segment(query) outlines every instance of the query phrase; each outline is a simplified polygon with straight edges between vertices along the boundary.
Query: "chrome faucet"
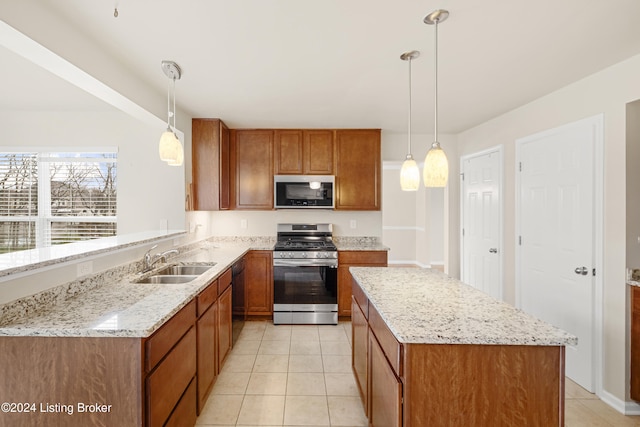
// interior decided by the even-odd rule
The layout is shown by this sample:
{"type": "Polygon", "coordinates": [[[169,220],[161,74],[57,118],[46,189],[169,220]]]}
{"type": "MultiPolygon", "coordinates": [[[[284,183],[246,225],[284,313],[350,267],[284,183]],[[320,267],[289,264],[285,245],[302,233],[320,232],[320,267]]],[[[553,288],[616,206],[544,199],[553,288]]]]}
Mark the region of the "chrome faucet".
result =
{"type": "Polygon", "coordinates": [[[157,253],[152,256],[151,251],[159,245],[155,245],[148,250],[145,254],[143,258],[143,264],[144,266],[142,272],[147,272],[151,270],[156,263],[162,260],[162,262],[166,262],[166,257],[173,254],[177,254],[180,252],[176,249],[171,249],[161,253],[157,253]]]}

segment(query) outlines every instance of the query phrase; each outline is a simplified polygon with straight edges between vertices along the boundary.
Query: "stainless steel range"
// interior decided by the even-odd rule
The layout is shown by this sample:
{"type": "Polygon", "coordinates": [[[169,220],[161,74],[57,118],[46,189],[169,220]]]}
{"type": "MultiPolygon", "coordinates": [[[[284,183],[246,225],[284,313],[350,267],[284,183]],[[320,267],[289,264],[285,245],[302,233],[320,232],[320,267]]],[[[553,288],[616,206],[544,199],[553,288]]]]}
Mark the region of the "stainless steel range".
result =
{"type": "Polygon", "coordinates": [[[274,249],[273,258],[274,290],[274,324],[338,324],[337,303],[337,249],[332,240],[332,224],[277,224],[277,242],[274,249]]]}

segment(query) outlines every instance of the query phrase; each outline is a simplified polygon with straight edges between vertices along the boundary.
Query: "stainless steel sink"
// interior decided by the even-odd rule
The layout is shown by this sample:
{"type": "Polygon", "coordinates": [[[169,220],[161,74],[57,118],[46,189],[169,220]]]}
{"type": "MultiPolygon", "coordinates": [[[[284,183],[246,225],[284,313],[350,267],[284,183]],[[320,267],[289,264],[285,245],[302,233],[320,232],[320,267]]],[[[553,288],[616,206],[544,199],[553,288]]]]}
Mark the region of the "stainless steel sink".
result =
{"type": "Polygon", "coordinates": [[[194,263],[190,264],[179,264],[167,266],[157,271],[146,277],[136,280],[135,283],[164,284],[178,284],[187,283],[194,280],[217,264],[215,263],[194,263]]]}
{"type": "Polygon", "coordinates": [[[216,264],[214,263],[203,265],[171,265],[164,268],[155,273],[157,275],[199,275],[204,273],[214,266],[216,264]]]}
{"type": "Polygon", "coordinates": [[[190,282],[198,277],[198,275],[154,275],[138,280],[134,283],[155,284],[178,284],[190,282]]]}

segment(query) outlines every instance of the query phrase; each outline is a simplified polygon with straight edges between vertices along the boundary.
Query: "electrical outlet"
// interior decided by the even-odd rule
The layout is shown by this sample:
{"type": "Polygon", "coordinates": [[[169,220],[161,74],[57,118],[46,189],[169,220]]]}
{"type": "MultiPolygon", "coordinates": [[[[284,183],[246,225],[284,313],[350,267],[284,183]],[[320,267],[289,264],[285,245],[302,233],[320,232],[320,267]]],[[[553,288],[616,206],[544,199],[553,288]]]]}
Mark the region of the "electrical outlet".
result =
{"type": "Polygon", "coordinates": [[[248,225],[248,223],[246,219],[241,219],[240,222],[240,228],[243,229],[247,229],[248,225]]]}
{"type": "Polygon", "coordinates": [[[357,221],[355,219],[351,219],[353,220],[350,220],[350,228],[352,229],[356,229],[357,227],[357,221]]]}
{"type": "Polygon", "coordinates": [[[93,273],[93,265],[92,261],[88,261],[77,264],[77,277],[80,277],[88,275],[92,273],[93,273]]]}

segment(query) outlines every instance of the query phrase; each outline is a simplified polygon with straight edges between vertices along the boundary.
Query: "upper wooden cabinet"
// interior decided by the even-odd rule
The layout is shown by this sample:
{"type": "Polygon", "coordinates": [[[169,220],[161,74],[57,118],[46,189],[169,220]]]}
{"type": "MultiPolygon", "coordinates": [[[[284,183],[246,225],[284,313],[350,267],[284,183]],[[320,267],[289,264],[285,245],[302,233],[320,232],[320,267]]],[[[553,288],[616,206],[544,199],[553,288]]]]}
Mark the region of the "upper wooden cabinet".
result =
{"type": "Polygon", "coordinates": [[[276,130],[274,136],[275,164],[274,170],[276,174],[333,175],[334,167],[334,130],[276,130]]]}
{"type": "Polygon", "coordinates": [[[237,209],[251,209],[268,210],[273,209],[273,176],[274,152],[273,148],[274,130],[231,130],[231,164],[235,166],[235,174],[232,174],[231,186],[235,191],[232,205],[237,209]]]}
{"type": "Polygon", "coordinates": [[[381,135],[380,130],[337,130],[335,139],[336,174],[336,196],[335,205],[336,209],[349,210],[380,210],[381,206],[381,135]]]}
{"type": "Polygon", "coordinates": [[[300,130],[276,130],[274,133],[274,140],[275,162],[274,166],[275,174],[303,174],[303,132],[300,130]]]}
{"type": "Polygon", "coordinates": [[[210,211],[230,209],[230,197],[231,193],[230,184],[231,167],[230,162],[230,133],[228,127],[219,119],[192,119],[192,157],[194,201],[194,209],[210,211]]]}

